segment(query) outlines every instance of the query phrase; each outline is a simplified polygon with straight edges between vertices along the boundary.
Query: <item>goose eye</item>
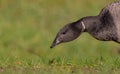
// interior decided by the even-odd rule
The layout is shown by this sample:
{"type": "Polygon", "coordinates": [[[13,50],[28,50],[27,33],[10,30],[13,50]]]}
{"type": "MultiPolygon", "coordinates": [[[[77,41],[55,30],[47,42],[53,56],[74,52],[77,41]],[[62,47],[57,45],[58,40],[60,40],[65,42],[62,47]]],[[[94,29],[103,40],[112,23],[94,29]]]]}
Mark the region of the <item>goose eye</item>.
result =
{"type": "Polygon", "coordinates": [[[66,31],[62,32],[63,35],[67,33],[68,31],[69,30],[64,30],[66,31]]]}
{"type": "Polygon", "coordinates": [[[66,32],[61,33],[64,34],[66,34],[66,32]]]}

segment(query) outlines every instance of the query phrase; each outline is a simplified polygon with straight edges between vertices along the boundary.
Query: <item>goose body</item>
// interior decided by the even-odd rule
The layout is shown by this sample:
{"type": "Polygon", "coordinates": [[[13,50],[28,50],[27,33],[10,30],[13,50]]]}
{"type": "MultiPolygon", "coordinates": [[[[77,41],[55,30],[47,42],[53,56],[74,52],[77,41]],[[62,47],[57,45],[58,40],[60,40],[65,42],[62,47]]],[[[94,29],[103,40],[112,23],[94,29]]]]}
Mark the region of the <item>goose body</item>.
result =
{"type": "Polygon", "coordinates": [[[95,38],[99,40],[106,41],[114,41],[118,43],[120,43],[120,0],[109,4],[105,7],[102,10],[99,14],[100,15],[94,16],[89,16],[81,18],[81,19],[74,22],[70,23],[66,25],[61,29],[60,30],[57,35],[51,46],[51,48],[58,44],[71,41],[75,39],[79,36],[80,36],[81,33],[86,32],[87,32],[95,38]]]}
{"type": "MultiPolygon", "coordinates": [[[[114,24],[112,25],[115,25],[118,37],[118,42],[120,42],[120,0],[115,2],[114,2],[106,6],[103,10],[104,11],[101,11],[100,15],[104,15],[104,12],[108,10],[110,14],[113,19],[114,24]]],[[[108,19],[109,19],[109,18],[108,17],[108,19]]],[[[114,30],[113,29],[113,31],[114,31],[114,30]]]]}

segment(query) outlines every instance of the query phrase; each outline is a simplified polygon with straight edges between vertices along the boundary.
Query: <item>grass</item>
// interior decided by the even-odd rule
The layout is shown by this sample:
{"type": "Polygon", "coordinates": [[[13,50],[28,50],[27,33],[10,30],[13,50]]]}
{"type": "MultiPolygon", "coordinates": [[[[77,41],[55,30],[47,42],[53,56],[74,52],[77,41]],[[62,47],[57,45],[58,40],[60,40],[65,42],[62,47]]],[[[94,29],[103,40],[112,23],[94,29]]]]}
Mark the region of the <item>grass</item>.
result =
{"type": "Polygon", "coordinates": [[[120,74],[120,49],[119,44],[112,42],[105,42],[99,41],[90,36],[89,34],[85,33],[81,35],[78,39],[69,43],[65,43],[58,46],[53,49],[49,48],[57,32],[61,27],[70,22],[72,22],[81,18],[82,17],[90,15],[97,15],[103,7],[115,0],[99,0],[101,1],[92,0],[48,0],[0,0],[0,73],[5,74],[9,73],[14,74],[67,74],[116,74],[120,74]]]}

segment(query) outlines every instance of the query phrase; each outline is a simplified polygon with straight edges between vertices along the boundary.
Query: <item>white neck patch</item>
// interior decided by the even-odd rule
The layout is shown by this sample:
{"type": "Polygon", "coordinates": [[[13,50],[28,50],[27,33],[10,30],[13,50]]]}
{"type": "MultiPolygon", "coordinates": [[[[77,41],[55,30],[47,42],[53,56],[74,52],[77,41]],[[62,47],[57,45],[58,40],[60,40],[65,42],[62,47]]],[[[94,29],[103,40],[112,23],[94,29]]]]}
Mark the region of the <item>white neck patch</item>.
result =
{"type": "Polygon", "coordinates": [[[82,21],[81,23],[84,31],[86,28],[84,22],[82,21]]]}

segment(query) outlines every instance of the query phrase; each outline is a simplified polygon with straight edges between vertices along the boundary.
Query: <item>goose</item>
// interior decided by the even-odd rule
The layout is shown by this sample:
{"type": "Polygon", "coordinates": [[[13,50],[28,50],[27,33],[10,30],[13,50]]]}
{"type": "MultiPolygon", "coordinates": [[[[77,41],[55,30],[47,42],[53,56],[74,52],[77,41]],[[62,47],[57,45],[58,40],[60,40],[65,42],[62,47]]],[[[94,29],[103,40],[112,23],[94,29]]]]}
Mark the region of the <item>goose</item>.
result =
{"type": "Polygon", "coordinates": [[[61,29],[60,30],[57,34],[55,38],[55,39],[50,47],[51,48],[52,48],[59,44],[72,41],[80,36],[83,32],[87,32],[88,33],[92,36],[98,40],[105,41],[112,41],[116,42],[120,44],[120,0],[118,1],[116,1],[109,4],[101,10],[101,12],[96,16],[87,16],[80,19],[74,22],[70,23],[66,25],[61,29]]]}

